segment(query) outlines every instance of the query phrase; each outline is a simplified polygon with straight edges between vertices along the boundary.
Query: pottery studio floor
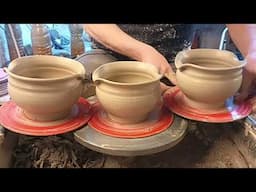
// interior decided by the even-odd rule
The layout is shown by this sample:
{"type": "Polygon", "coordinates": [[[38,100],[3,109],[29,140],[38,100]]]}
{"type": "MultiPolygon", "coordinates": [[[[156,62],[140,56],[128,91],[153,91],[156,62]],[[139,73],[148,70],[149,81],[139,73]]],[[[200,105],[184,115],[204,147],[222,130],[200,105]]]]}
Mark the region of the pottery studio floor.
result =
{"type": "Polygon", "coordinates": [[[256,155],[252,148],[248,147],[251,142],[248,138],[243,136],[243,130],[240,124],[236,123],[218,125],[212,124],[201,124],[200,129],[204,131],[190,133],[179,143],[174,147],[166,151],[152,155],[139,157],[117,157],[106,155],[92,151],[82,146],[75,141],[73,139],[72,135],[70,134],[48,137],[35,137],[21,136],[17,147],[14,152],[14,160],[13,167],[25,167],[46,168],[50,167],[67,168],[156,168],[160,167],[167,168],[241,168],[256,167],[256,163],[254,159],[256,155]]]}

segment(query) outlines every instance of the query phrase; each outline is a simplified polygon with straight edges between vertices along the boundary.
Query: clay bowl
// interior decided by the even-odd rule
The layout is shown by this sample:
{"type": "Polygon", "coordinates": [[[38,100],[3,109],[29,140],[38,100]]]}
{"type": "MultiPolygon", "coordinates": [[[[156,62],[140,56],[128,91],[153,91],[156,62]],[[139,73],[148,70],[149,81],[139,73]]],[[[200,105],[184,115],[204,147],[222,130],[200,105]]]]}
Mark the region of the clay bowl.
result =
{"type": "Polygon", "coordinates": [[[160,101],[160,97],[161,93],[160,88],[160,78],[163,76],[158,73],[157,68],[150,64],[141,62],[133,61],[118,61],[104,64],[97,68],[93,73],[92,78],[96,86],[96,95],[100,103],[106,112],[108,116],[112,121],[124,124],[133,124],[137,123],[142,122],[148,117],[149,113],[153,111],[160,101]]]}
{"type": "Polygon", "coordinates": [[[236,93],[240,87],[242,82],[242,72],[245,62],[243,61],[239,61],[236,55],[231,52],[225,50],[211,49],[194,49],[190,50],[185,50],[178,53],[175,59],[175,64],[177,68],[176,76],[178,85],[184,94],[186,103],[192,107],[201,109],[210,110],[214,111],[223,109],[225,106],[225,101],[236,93]]]}
{"type": "Polygon", "coordinates": [[[14,102],[22,109],[23,109],[26,116],[30,119],[38,121],[52,121],[65,118],[69,113],[72,107],[78,100],[81,94],[83,87],[82,79],[85,75],[85,70],[83,66],[80,62],[62,57],[46,55],[35,55],[31,56],[28,56],[15,59],[9,65],[7,70],[9,75],[8,86],[9,94],[14,102]]]}

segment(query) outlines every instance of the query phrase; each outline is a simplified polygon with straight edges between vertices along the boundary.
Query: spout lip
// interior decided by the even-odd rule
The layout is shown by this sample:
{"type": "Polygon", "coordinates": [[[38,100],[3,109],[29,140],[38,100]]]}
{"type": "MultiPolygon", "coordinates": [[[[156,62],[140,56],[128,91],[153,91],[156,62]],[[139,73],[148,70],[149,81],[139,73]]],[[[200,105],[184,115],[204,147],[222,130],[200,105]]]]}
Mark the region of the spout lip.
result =
{"type": "Polygon", "coordinates": [[[97,86],[100,82],[106,82],[106,80],[101,78],[95,78],[94,80],[93,78],[93,84],[94,82],[97,86]]]}
{"type": "Polygon", "coordinates": [[[110,84],[123,86],[127,86],[130,85],[128,86],[144,85],[152,83],[159,81],[160,83],[160,79],[164,76],[163,75],[159,75],[159,77],[153,79],[148,81],[143,81],[135,83],[122,83],[114,81],[109,80],[107,79],[101,78],[97,78],[93,76],[93,81],[95,84],[99,84],[101,82],[109,83],[110,84]]]}
{"type": "Polygon", "coordinates": [[[246,62],[240,62],[241,64],[236,66],[222,67],[211,68],[205,67],[190,63],[185,63],[180,65],[177,69],[182,70],[187,67],[191,67],[204,70],[207,71],[228,71],[232,70],[239,69],[243,68],[246,64],[246,62]]]}
{"type": "MultiPolygon", "coordinates": [[[[200,49],[201,48],[197,49],[185,50],[179,52],[176,56],[175,59],[175,65],[178,70],[181,70],[187,67],[191,67],[208,71],[227,71],[232,70],[239,69],[243,68],[246,64],[247,63],[246,60],[239,60],[238,58],[233,52],[225,50],[211,49],[204,49],[206,48],[200,49]],[[204,53],[207,54],[207,53],[210,54],[209,59],[214,59],[215,56],[216,58],[216,54],[224,54],[231,58],[228,58],[233,60],[230,62],[236,62],[239,64],[231,66],[227,66],[211,68],[202,66],[187,62],[182,63],[182,61],[184,58],[188,58],[190,54],[199,54],[199,52],[201,52],[200,54],[203,55],[204,53]]],[[[203,58],[207,58],[204,56],[202,56],[198,55],[198,58],[202,57],[203,58]]],[[[223,58],[223,61],[225,61],[225,58],[223,58]]]]}
{"type": "Polygon", "coordinates": [[[116,61],[108,63],[102,65],[95,70],[92,75],[92,79],[94,83],[103,82],[115,85],[124,86],[129,86],[144,85],[152,83],[159,81],[160,83],[160,80],[163,76],[163,74],[158,73],[158,71],[156,67],[151,65],[152,64],[147,64],[142,62],[134,61],[116,61]],[[113,81],[104,78],[98,77],[100,76],[99,74],[104,70],[108,70],[108,67],[121,64],[121,63],[124,64],[132,64],[130,63],[137,64],[142,64],[149,65],[153,67],[155,71],[154,78],[150,79],[152,80],[138,82],[134,83],[125,83],[113,81]]]}

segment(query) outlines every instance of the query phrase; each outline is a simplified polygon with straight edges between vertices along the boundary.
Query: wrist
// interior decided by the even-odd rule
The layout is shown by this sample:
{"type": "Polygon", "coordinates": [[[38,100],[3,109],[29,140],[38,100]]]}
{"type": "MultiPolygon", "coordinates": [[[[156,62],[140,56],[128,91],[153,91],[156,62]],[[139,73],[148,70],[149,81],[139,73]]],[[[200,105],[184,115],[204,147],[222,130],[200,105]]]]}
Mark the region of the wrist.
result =
{"type": "Polygon", "coordinates": [[[133,59],[140,61],[143,61],[147,56],[148,58],[148,55],[153,53],[156,50],[153,47],[147,44],[140,42],[134,50],[134,54],[133,59]]]}

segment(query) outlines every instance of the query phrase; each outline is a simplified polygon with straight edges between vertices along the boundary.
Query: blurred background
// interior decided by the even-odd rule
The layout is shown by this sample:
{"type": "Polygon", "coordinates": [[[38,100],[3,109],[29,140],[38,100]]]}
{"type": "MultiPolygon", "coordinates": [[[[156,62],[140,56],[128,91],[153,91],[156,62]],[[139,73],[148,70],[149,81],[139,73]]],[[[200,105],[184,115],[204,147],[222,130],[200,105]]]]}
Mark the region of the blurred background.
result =
{"type": "MultiPolygon", "coordinates": [[[[9,62],[19,56],[38,54],[49,54],[67,57],[74,58],[93,49],[93,46],[90,38],[83,29],[83,24],[0,24],[0,67],[8,66],[9,62]]],[[[228,31],[224,35],[225,29],[225,24],[194,24],[195,27],[193,37],[192,48],[219,48],[223,36],[224,36],[222,49],[232,50],[241,59],[243,59],[240,53],[229,38],[228,31]]]]}

